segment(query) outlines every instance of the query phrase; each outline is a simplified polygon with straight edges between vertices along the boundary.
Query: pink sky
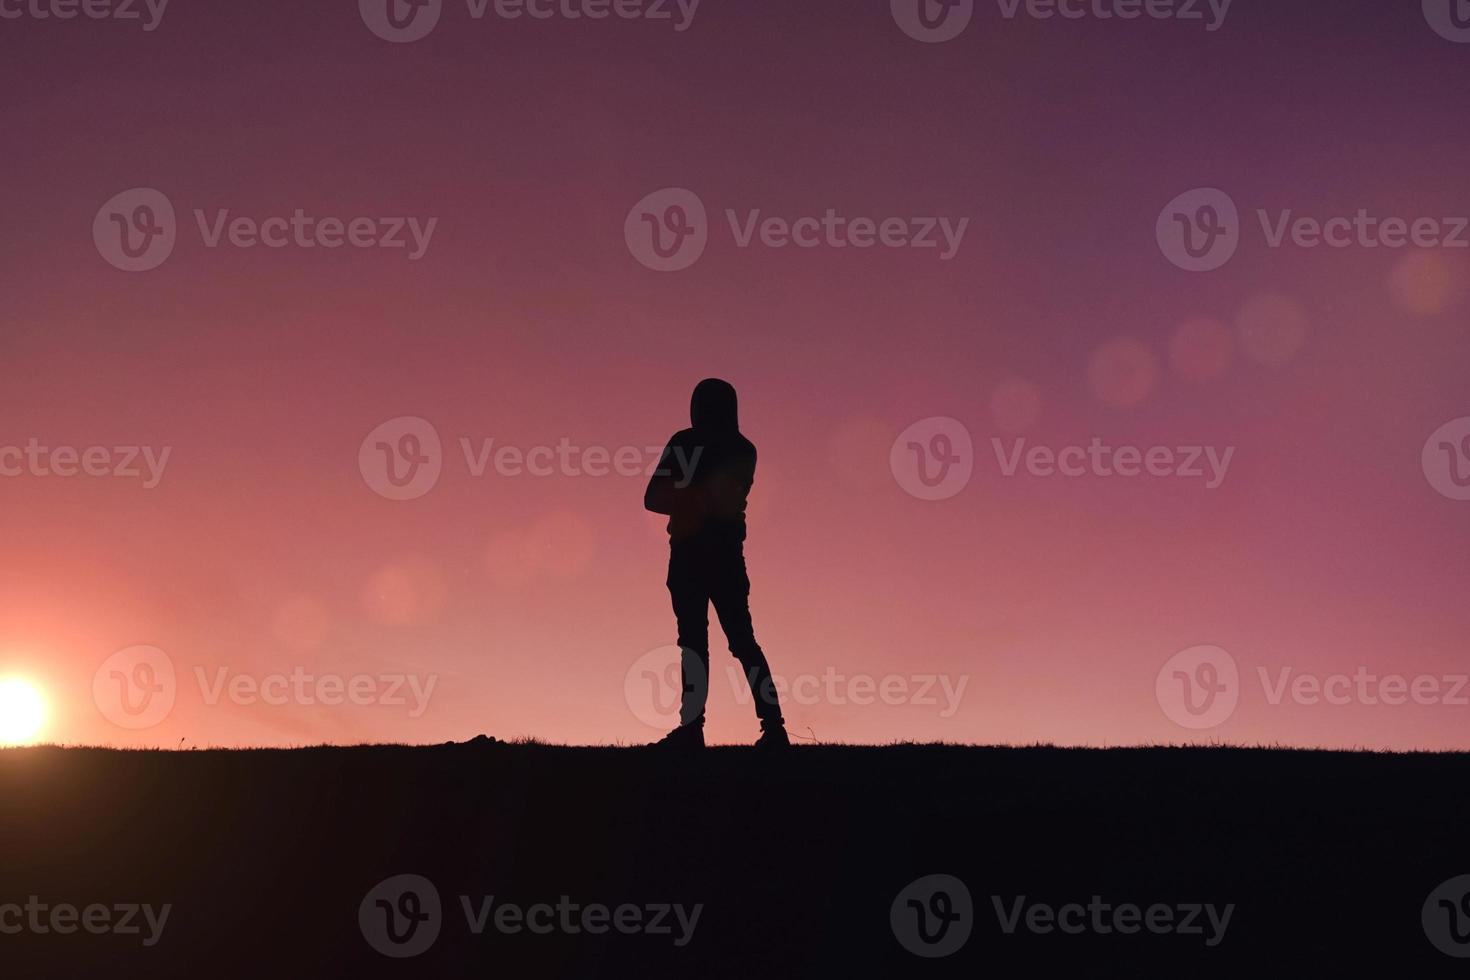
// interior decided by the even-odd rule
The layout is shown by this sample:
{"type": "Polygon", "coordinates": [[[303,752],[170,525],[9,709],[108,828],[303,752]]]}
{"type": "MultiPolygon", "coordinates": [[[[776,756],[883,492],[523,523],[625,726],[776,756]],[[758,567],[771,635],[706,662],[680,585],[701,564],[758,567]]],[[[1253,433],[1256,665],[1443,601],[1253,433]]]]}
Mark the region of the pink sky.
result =
{"type": "MultiPolygon", "coordinates": [[[[452,2],[432,35],[407,45],[380,41],[348,4],[195,5],[177,0],[154,32],[114,22],[0,21],[0,123],[11,151],[1,188],[0,445],[171,447],[163,479],[0,477],[0,674],[29,677],[48,697],[46,740],[127,745],[438,741],[488,734],[580,742],[643,741],[658,735],[624,697],[630,668],[674,639],[659,520],[641,511],[641,477],[471,475],[458,445],[651,447],[683,425],[692,384],[719,375],[741,390],[743,428],[760,449],[748,545],[757,633],[779,677],[862,677],[965,685],[958,704],[860,703],[824,695],[787,706],[792,732],[828,740],[1104,744],[1209,740],[1334,746],[1470,748],[1467,704],[1271,704],[1257,674],[1468,674],[1470,504],[1436,492],[1420,461],[1429,434],[1470,412],[1470,248],[1270,247],[1255,212],[1444,219],[1469,214],[1461,91],[1470,52],[1429,30],[1416,4],[1338,3],[1332,16],[1240,0],[1224,25],[1007,19],[984,3],[960,38],[923,45],[900,31],[883,3],[705,0],[687,31],[651,21],[474,21],[452,2]],[[312,216],[439,219],[421,259],[401,249],[207,248],[192,212],[290,216],[298,207],[312,216]],[[959,250],[738,247],[724,214],[970,219],[959,250]],[[991,437],[1045,446],[1234,447],[1225,480],[1002,475],[991,437]],[[259,682],[274,674],[437,678],[421,716],[405,705],[249,704],[205,697],[221,669],[259,682]],[[178,211],[178,245],[156,270],[127,274],[103,261],[89,231],[104,201],[137,186],[161,191],[178,211]],[[640,198],[670,186],[694,191],[709,212],[709,248],[688,270],[654,273],[629,254],[623,223],[640,198]],[[1225,190],[1241,211],[1240,249],[1221,269],[1193,274],[1170,264],[1154,235],[1162,207],[1201,186],[1225,190]],[[1236,711],[1207,731],[1176,726],[1155,698],[1155,675],[1177,652],[1208,643],[1231,653],[1243,678],[1236,711]],[[403,415],[428,419],[445,444],[440,480],[417,500],[385,500],[359,472],[358,447],[375,426],[403,415]],[[165,650],[177,673],[173,711],[147,729],[119,728],[93,700],[93,676],[112,653],[141,644],[165,650]],[[945,501],[908,495],[889,466],[898,433],[932,416],[958,419],[974,439],[974,477],[945,501]]],[[[710,736],[721,741],[753,738],[753,711],[732,696],[717,630],[710,736]]]]}

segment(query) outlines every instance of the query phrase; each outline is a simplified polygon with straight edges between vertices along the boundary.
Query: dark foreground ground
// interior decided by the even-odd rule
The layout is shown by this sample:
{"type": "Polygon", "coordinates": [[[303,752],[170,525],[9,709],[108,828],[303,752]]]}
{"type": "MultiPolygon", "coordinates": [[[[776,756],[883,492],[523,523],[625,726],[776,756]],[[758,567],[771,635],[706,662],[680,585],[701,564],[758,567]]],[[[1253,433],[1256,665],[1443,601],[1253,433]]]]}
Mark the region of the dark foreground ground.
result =
{"type": "Polygon", "coordinates": [[[1445,976],[1470,974],[1470,963],[1435,949],[1420,915],[1434,888],[1470,869],[1470,757],[1203,749],[1081,750],[936,747],[798,748],[786,759],[764,760],[743,749],[714,749],[687,765],[627,750],[502,746],[155,753],[43,748],[0,752],[0,977],[654,977],[1445,976]],[[172,907],[160,931],[139,911],[129,933],[81,929],[89,905],[119,926],[130,904],[172,907]],[[1071,904],[1069,933],[1047,928],[1046,910],[1071,904]],[[691,932],[661,906],[702,907],[691,932]],[[1234,908],[1223,931],[1193,905],[1234,908]],[[910,884],[932,875],[952,875],[968,888],[969,900],[950,882],[910,884]],[[412,959],[385,956],[372,943],[393,952],[427,946],[412,959]],[[379,884],[402,874],[422,875],[422,882],[379,884]],[[488,898],[491,912],[479,934],[473,926],[488,898]]]}

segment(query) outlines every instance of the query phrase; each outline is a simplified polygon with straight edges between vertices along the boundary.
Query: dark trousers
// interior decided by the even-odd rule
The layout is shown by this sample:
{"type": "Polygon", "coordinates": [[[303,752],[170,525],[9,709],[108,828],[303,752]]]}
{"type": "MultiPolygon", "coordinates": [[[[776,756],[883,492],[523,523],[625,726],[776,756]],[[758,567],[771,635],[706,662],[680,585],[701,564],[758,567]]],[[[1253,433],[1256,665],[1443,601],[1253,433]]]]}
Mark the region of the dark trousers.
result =
{"type": "Polygon", "coordinates": [[[712,602],[731,651],[743,668],[763,730],[783,726],[779,702],[765,655],[755,640],[749,604],[750,585],[740,547],[685,546],[672,549],[667,581],[677,621],[682,670],[681,725],[704,725],[709,681],[709,636],[708,607],[712,602]]]}

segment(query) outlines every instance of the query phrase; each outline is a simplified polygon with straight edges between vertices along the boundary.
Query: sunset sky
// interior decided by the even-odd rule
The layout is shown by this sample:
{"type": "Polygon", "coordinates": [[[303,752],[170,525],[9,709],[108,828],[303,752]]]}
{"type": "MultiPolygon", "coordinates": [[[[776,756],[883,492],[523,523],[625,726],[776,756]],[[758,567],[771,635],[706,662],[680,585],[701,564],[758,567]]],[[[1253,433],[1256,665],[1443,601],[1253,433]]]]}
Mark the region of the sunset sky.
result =
{"type": "MultiPolygon", "coordinates": [[[[0,678],[21,678],[46,700],[42,741],[122,745],[277,745],[530,736],[575,743],[643,742],[660,734],[637,694],[674,636],[661,520],[641,509],[647,451],[687,424],[689,390],[703,377],[726,377],[740,390],[742,428],[760,449],[747,544],[756,632],[779,678],[819,680],[785,707],[792,734],[829,741],[933,740],[1091,745],[1211,741],[1384,748],[1470,748],[1470,604],[1466,600],[1470,505],[1432,464],[1440,428],[1470,415],[1470,193],[1465,115],[1470,49],[1433,28],[1418,3],[1236,1],[1216,30],[1206,21],[1038,18],[981,1],[963,33],[932,44],[908,36],[886,0],[707,0],[669,20],[476,17],[451,0],[427,37],[399,44],[374,35],[355,2],[218,4],[173,0],[155,27],[113,20],[0,19],[0,125],[8,152],[0,196],[0,471],[0,636],[0,678]],[[1089,446],[1232,450],[1223,478],[1006,475],[994,448],[1089,446]],[[1172,719],[1155,684],[1170,657],[1202,645],[1226,650],[1238,668],[1238,706],[1217,725],[1187,729],[1172,719]],[[635,255],[640,203],[670,187],[689,191],[706,210],[707,248],[689,268],[656,272],[635,255]],[[441,441],[438,482],[413,499],[388,499],[359,452],[379,425],[422,418],[441,441]],[[1169,256],[1170,202],[1205,187],[1238,207],[1238,250],[1217,269],[1189,272],[1169,256]],[[401,225],[406,247],[238,247],[223,221],[292,216],[401,225]],[[149,271],[122,271],[104,254],[113,198],[152,188],[177,212],[173,252],[149,271]],[[822,218],[933,226],[938,247],[771,247],[750,220],[822,218]],[[492,445],[638,451],[639,475],[474,474],[462,449],[492,445]],[[904,430],[930,419],[953,419],[973,445],[970,482],[943,500],[915,495],[904,430]],[[1285,675],[1433,678],[1442,697],[1395,705],[1354,692],[1340,705],[1269,696],[1285,675]],[[106,693],[135,674],[137,646],[162,650],[173,672],[171,709],[146,728],[116,724],[106,693]],[[1312,247],[1279,222],[1358,216],[1438,233],[1430,248],[1354,237],[1312,247]],[[44,475],[25,448],[142,447],[139,476],[44,475]],[[290,693],[277,705],[229,693],[292,674],[372,684],[371,703],[332,705],[290,693]],[[865,698],[861,677],[907,695],[865,698]]],[[[757,725],[725,672],[733,664],[713,623],[712,741],[750,741],[757,725]]]]}

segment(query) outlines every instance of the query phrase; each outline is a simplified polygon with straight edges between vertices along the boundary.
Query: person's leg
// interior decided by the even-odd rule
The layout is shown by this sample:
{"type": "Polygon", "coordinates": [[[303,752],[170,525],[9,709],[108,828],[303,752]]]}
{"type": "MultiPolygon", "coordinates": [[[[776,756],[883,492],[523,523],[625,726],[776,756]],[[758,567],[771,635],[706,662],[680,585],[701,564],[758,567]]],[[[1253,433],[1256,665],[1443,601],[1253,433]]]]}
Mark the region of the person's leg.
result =
{"type": "Polygon", "coordinates": [[[746,572],[743,557],[737,556],[724,563],[712,575],[711,598],[732,653],[740,663],[752,693],[756,713],[763,731],[784,730],[784,723],[777,694],[766,657],[755,639],[749,604],[750,585],[746,572]]]}
{"type": "Polygon", "coordinates": [[[709,687],[708,592],[698,568],[676,556],[671,556],[667,582],[677,622],[678,644],[681,649],[681,695],[680,728],[695,725],[702,728],[705,721],[705,709],[709,687]]]}

